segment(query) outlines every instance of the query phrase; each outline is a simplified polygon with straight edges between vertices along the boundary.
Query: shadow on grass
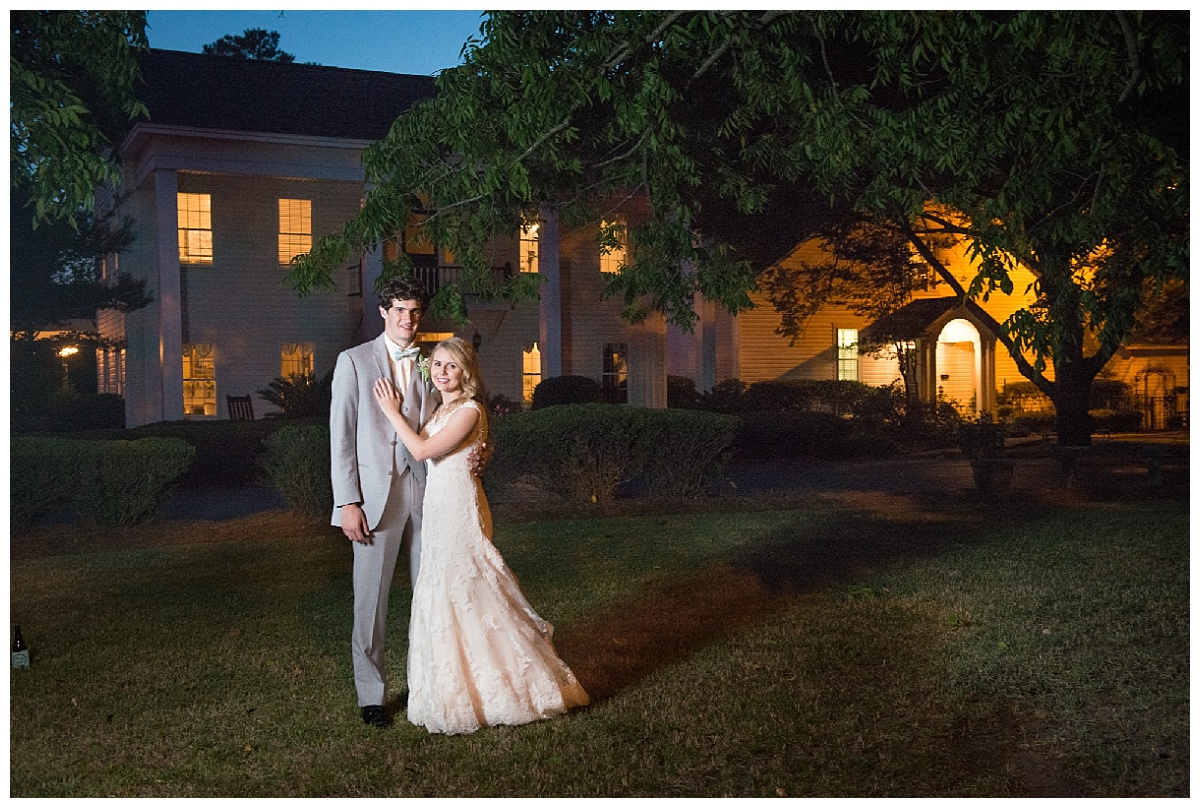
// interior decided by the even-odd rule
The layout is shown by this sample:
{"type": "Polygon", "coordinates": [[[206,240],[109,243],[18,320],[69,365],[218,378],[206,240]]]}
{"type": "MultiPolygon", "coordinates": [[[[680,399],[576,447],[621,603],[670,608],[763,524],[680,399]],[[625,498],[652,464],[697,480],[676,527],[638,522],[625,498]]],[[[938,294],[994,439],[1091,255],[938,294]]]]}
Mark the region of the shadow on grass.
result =
{"type": "Polygon", "coordinates": [[[830,522],[827,532],[814,536],[812,522],[775,531],[737,555],[700,570],[682,573],[652,588],[638,600],[623,602],[556,635],[556,646],[597,702],[633,687],[658,670],[685,658],[703,645],[751,625],[764,616],[842,583],[848,583],[884,565],[935,553],[947,540],[947,524],[937,519],[890,521],[849,516],[830,522]]]}

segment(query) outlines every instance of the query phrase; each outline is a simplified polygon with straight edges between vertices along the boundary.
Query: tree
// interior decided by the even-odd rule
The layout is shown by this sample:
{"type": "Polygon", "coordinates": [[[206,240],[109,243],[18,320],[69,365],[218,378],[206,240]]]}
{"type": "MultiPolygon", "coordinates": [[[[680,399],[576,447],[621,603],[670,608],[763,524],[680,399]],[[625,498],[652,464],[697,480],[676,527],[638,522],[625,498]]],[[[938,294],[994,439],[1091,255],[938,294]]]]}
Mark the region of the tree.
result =
{"type": "Polygon", "coordinates": [[[144,279],[134,279],[127,275],[118,275],[115,280],[102,278],[101,263],[125,250],[134,241],[129,221],[115,225],[109,217],[99,218],[87,213],[79,213],[73,226],[62,220],[35,225],[24,212],[27,200],[14,188],[10,195],[10,335],[16,341],[33,341],[44,331],[60,327],[67,320],[94,317],[98,309],[112,309],[128,312],[144,307],[151,302],[144,279]]]}
{"type": "Polygon", "coordinates": [[[465,63],[438,76],[439,96],[412,108],[364,158],[371,190],[360,214],[301,261],[291,278],[301,293],[331,282],[331,271],[358,249],[396,234],[419,206],[428,238],[451,249],[464,261],[466,286],[488,294],[483,243],[494,233],[510,232],[547,206],[568,220],[596,217],[610,201],[638,193],[648,200],[652,216],[631,234],[639,249],[608,290],[624,299],[630,320],[655,311],[684,326],[693,322],[692,301],[697,292],[735,312],[750,305],[748,294],[781,232],[794,246],[840,206],[902,235],[1009,350],[1024,375],[1055,401],[1061,443],[1088,444],[1087,399],[1091,381],[1129,334],[1145,282],[1187,277],[1188,183],[1186,153],[1188,21],[1186,13],[991,11],[867,12],[632,12],[494,12],[464,49],[465,63]],[[1036,304],[997,324],[977,303],[982,296],[1012,289],[1009,271],[1018,261],[1037,273],[1036,304]],[[957,239],[978,262],[978,275],[964,287],[936,260],[932,239],[957,239]]]}
{"type": "Polygon", "coordinates": [[[93,210],[95,187],[105,183],[118,184],[120,177],[113,150],[132,119],[148,115],[145,107],[137,98],[134,86],[139,75],[136,54],[147,47],[145,12],[55,11],[11,11],[10,16],[10,167],[12,187],[20,186],[32,205],[32,217],[40,222],[64,219],[74,224],[76,212],[93,210]]]}
{"type": "Polygon", "coordinates": [[[294,61],[295,56],[278,49],[280,34],[274,31],[269,32],[263,29],[248,29],[241,35],[227,35],[212,43],[202,46],[202,52],[206,54],[241,59],[271,61],[290,63],[294,61]]]}
{"type": "Polygon", "coordinates": [[[1022,373],[1055,403],[1060,444],[1085,446],[1090,440],[1088,401],[1092,381],[1130,334],[1145,282],[1187,277],[1187,163],[1172,146],[1187,129],[1170,109],[1186,76],[1187,17],[1147,14],[1024,13],[933,15],[914,24],[892,16],[866,21],[859,30],[877,44],[876,82],[893,82],[895,99],[887,105],[869,102],[842,119],[849,141],[815,139],[812,174],[855,199],[855,205],[906,234],[913,246],[1010,351],[1022,373]],[[999,324],[980,307],[978,299],[995,291],[1013,292],[1009,271],[1018,261],[1036,273],[1036,302],[999,324]],[[933,238],[959,240],[978,261],[978,274],[965,288],[940,264],[929,241],[933,238]],[[829,158],[851,148],[848,168],[828,171],[829,158]]]}

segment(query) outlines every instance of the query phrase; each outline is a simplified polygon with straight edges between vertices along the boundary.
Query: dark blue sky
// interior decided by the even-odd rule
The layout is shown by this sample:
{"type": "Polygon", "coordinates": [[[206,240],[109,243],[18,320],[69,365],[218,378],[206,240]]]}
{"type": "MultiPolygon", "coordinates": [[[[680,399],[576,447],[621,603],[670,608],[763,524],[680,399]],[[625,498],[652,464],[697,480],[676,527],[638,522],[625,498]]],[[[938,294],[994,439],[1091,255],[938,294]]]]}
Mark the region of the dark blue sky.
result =
{"type": "Polygon", "coordinates": [[[482,11],[464,10],[428,11],[288,11],[268,10],[246,11],[189,11],[151,10],[147,14],[150,47],[199,53],[202,47],[227,35],[241,35],[246,29],[259,28],[280,33],[279,48],[295,56],[297,62],[313,62],[328,66],[428,75],[460,63],[459,54],[468,37],[477,35],[483,19],[482,11]]]}

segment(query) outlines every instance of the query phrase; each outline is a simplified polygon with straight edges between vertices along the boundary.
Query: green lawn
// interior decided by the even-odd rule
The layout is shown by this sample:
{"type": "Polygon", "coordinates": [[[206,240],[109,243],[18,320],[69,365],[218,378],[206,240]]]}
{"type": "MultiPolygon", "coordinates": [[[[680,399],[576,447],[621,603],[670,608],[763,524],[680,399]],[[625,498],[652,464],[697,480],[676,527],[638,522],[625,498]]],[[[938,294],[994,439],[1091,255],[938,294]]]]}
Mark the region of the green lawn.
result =
{"type": "MultiPolygon", "coordinates": [[[[868,514],[819,505],[801,509],[497,523],[497,541],[539,612],[556,625],[559,650],[594,696],[593,706],[551,721],[457,737],[431,736],[402,717],[387,731],[369,730],[358,721],[349,662],[349,551],[339,534],[273,513],[215,526],[192,522],[100,537],[65,526],[14,538],[10,605],[31,649],[32,666],[11,681],[11,795],[20,797],[509,796],[1186,796],[1189,792],[1189,607],[1187,502],[1164,500],[1117,504],[1031,505],[1007,509],[959,505],[868,514]]],[[[396,698],[403,692],[408,587],[398,582],[393,603],[389,656],[396,698]]]]}

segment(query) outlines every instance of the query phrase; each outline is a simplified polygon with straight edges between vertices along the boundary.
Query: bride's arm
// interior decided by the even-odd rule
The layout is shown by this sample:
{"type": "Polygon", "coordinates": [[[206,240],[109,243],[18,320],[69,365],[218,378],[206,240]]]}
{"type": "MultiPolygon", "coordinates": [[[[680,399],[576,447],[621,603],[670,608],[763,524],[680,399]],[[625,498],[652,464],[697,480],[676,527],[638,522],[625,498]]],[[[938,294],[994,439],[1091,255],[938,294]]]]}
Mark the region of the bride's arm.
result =
{"type": "Polygon", "coordinates": [[[375,382],[374,393],[377,402],[413,458],[419,461],[439,457],[458,447],[472,431],[480,418],[480,412],[473,407],[462,407],[450,417],[446,425],[433,436],[426,438],[414,431],[400,413],[402,398],[393,383],[384,377],[375,382]]]}

